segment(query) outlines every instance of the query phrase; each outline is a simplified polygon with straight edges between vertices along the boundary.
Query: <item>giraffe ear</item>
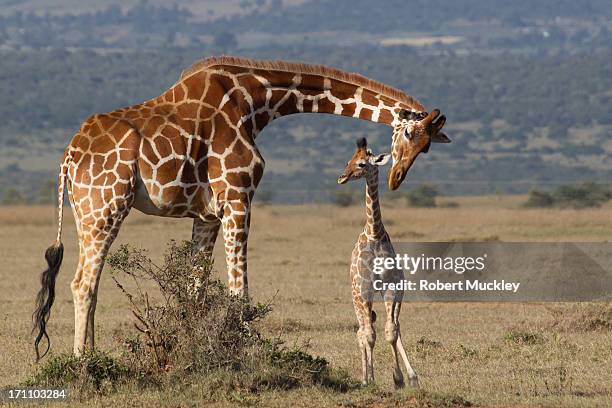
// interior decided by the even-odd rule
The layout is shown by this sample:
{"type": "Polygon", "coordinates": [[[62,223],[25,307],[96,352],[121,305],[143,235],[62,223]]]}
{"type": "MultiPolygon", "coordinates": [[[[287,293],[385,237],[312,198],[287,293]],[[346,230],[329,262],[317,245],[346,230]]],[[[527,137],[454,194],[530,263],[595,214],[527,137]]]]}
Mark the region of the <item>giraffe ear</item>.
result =
{"type": "Polygon", "coordinates": [[[431,138],[431,142],[436,143],[451,143],[451,141],[445,133],[441,132],[438,132],[431,138]]]}
{"type": "Polygon", "coordinates": [[[391,156],[390,154],[381,154],[376,156],[372,156],[369,160],[370,164],[377,166],[382,166],[386,164],[389,160],[391,156]]]}

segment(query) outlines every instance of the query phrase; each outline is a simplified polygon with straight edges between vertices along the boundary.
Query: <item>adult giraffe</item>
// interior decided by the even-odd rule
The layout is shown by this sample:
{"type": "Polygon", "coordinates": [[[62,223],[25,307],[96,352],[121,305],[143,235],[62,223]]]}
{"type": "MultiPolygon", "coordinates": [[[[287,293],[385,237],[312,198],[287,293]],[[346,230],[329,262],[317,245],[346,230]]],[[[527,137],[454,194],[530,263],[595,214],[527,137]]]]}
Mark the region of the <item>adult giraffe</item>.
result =
{"type": "Polygon", "coordinates": [[[61,238],[63,192],[66,185],[77,227],[80,253],[77,270],[71,286],[75,308],[74,354],[94,345],[94,318],[99,280],[105,257],[123,221],[132,207],[151,215],[194,218],[192,235],[201,250],[212,251],[221,223],[223,228],[230,293],[247,295],[247,244],[253,195],[263,173],[264,161],[255,144],[255,138],[264,127],[278,117],[305,112],[337,114],[386,124],[393,127],[392,155],[394,163],[389,176],[389,188],[397,189],[417,155],[432,142],[450,142],[440,131],[446,119],[435,110],[427,115],[418,101],[400,91],[361,76],[322,66],[280,61],[262,61],[229,57],[214,57],[197,62],[185,71],[178,82],[161,95],[138,105],[92,116],[84,122],[66,149],[59,173],[59,224],[56,242],[45,252],[48,268],[42,274],[34,318],[36,334],[35,347],[39,359],[39,344],[43,337],[47,340],[46,354],[50,345],[46,327],[54,297],[55,280],[64,253],[61,238]]]}

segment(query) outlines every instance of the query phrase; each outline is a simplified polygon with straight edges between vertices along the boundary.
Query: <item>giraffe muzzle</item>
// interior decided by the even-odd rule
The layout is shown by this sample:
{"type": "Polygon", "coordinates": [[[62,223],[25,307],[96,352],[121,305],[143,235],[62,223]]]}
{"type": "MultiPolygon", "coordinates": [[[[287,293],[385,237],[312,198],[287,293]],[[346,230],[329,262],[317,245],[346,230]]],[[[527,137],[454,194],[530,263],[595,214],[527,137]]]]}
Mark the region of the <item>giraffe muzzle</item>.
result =
{"type": "Polygon", "coordinates": [[[415,155],[402,160],[392,166],[389,172],[388,177],[388,186],[391,191],[396,190],[401,184],[405,178],[408,171],[412,165],[418,153],[415,155]]]}

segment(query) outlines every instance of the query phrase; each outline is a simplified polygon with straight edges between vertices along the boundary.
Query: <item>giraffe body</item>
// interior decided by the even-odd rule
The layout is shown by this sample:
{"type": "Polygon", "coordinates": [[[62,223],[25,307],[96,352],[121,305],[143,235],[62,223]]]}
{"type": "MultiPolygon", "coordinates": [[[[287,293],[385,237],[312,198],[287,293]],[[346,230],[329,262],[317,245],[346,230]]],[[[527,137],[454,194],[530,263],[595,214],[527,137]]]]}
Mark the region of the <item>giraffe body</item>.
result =
{"type": "Polygon", "coordinates": [[[419,152],[431,141],[443,142],[446,137],[439,131],[444,121],[443,116],[434,121],[439,112],[426,113],[419,102],[402,92],[361,76],[321,66],[277,61],[259,61],[228,57],[206,59],[190,67],[173,86],[161,95],[140,104],[92,116],[83,123],[66,149],[59,174],[59,224],[56,242],[48,251],[48,268],[43,274],[34,319],[38,335],[35,343],[37,352],[40,340],[46,336],[46,324],[54,297],[54,281],[61,263],[61,227],[64,185],[67,189],[77,226],[80,254],[76,273],[71,285],[75,307],[75,330],[74,353],[78,355],[88,346],[94,346],[94,318],[99,280],[106,255],[122,224],[132,208],[157,216],[194,218],[192,236],[200,250],[211,252],[222,224],[230,293],[238,295],[248,295],[247,264],[247,248],[252,199],[264,171],[264,161],[255,144],[256,137],[267,124],[282,116],[298,113],[329,113],[387,124],[394,129],[392,141],[399,171],[406,170],[419,152]],[[409,133],[414,136],[410,141],[404,136],[409,133]]]}
{"type": "MultiPolygon", "coordinates": [[[[358,238],[351,255],[350,275],[353,303],[359,327],[357,337],[362,360],[362,384],[374,383],[373,351],[376,340],[376,332],[375,327],[376,315],[373,309],[374,296],[377,291],[373,284],[375,279],[388,283],[402,282],[405,273],[400,269],[387,269],[378,277],[373,272],[374,258],[395,258],[396,254],[391,241],[382,221],[378,191],[378,166],[384,165],[389,160],[389,155],[374,156],[367,148],[366,139],[359,139],[357,150],[338,181],[341,185],[351,179],[366,178],[365,206],[366,210],[366,223],[358,238]]],[[[393,348],[395,363],[393,378],[396,387],[404,387],[404,379],[400,364],[401,359],[407,372],[411,387],[418,387],[418,377],[410,364],[401,339],[399,318],[403,296],[403,290],[390,290],[385,287],[378,291],[384,301],[386,314],[385,339],[393,348]]]]}

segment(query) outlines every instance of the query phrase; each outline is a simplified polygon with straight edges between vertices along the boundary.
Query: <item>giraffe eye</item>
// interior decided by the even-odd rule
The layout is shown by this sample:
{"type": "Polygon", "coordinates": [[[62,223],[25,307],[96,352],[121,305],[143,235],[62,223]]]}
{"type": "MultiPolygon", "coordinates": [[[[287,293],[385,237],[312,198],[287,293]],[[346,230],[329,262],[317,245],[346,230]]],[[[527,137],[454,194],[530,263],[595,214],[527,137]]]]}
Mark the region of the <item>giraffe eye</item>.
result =
{"type": "Polygon", "coordinates": [[[407,127],[405,128],[404,129],[404,137],[408,139],[408,140],[412,140],[412,136],[413,137],[408,127],[407,127]]]}
{"type": "Polygon", "coordinates": [[[357,166],[360,168],[364,168],[366,166],[365,163],[361,162],[362,163],[358,163],[357,166]]]}

